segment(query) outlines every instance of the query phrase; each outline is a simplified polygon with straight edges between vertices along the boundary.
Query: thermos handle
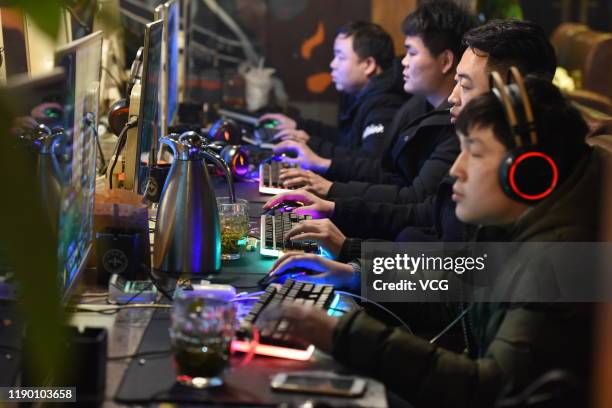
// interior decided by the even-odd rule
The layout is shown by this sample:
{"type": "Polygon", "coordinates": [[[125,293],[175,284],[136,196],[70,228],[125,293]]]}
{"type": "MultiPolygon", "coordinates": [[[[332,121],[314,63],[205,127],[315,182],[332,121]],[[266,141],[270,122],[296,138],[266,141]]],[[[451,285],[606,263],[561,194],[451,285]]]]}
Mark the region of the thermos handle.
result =
{"type": "Polygon", "coordinates": [[[166,145],[169,146],[172,151],[175,160],[178,159],[178,151],[177,146],[178,142],[175,139],[176,135],[172,134],[171,135],[163,137],[160,138],[161,143],[166,145]]]}
{"type": "Polygon", "coordinates": [[[235,203],[236,199],[234,186],[232,174],[228,165],[220,156],[206,148],[201,148],[200,150],[202,155],[206,158],[213,162],[216,166],[222,170],[227,180],[228,184],[229,195],[231,203],[235,203]]]}
{"type": "Polygon", "coordinates": [[[63,180],[63,175],[61,171],[61,167],[59,162],[57,158],[56,150],[59,145],[60,145],[61,141],[61,135],[63,135],[63,133],[57,133],[53,138],[53,140],[51,146],[51,153],[52,165],[54,169],[55,172],[60,179],[63,180]]]}
{"type": "Polygon", "coordinates": [[[53,169],[57,177],[63,180],[63,175],[61,171],[61,167],[57,157],[56,150],[61,141],[61,137],[65,134],[62,128],[52,130],[42,123],[36,129],[40,137],[37,138],[36,143],[39,147],[39,154],[50,155],[53,169]]]}

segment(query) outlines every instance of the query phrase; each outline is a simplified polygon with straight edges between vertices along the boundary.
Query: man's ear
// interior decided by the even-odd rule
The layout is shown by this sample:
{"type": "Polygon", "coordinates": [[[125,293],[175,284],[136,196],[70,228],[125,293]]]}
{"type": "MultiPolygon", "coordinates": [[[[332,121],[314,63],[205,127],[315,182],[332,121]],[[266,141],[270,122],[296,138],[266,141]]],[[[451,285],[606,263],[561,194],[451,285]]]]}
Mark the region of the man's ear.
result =
{"type": "Polygon", "coordinates": [[[442,73],[445,75],[452,71],[456,65],[455,56],[451,50],[446,49],[439,54],[437,58],[441,64],[442,68],[442,73]]]}
{"type": "Polygon", "coordinates": [[[368,57],[361,61],[365,64],[365,68],[364,72],[368,78],[370,78],[380,73],[380,68],[377,64],[375,59],[372,57],[368,57]]]}

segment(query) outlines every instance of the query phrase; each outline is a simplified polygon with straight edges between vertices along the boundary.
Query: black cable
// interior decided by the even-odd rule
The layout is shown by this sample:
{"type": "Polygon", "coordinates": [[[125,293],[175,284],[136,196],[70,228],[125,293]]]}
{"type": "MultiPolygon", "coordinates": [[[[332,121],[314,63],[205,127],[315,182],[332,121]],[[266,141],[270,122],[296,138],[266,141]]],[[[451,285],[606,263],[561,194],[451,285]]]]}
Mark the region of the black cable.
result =
{"type": "Polygon", "coordinates": [[[129,308],[140,308],[144,309],[148,308],[153,309],[167,309],[171,308],[171,305],[149,304],[131,304],[133,305],[114,306],[114,305],[104,309],[89,309],[77,306],[73,306],[66,308],[73,312],[78,313],[96,313],[104,315],[112,315],[116,314],[120,311],[129,308]]]}
{"type": "Polygon", "coordinates": [[[129,355],[111,356],[107,357],[107,361],[114,361],[127,359],[132,358],[138,358],[148,356],[163,355],[171,353],[172,351],[171,349],[167,349],[165,350],[159,350],[143,352],[130,354],[129,355]]]}
{"type": "Polygon", "coordinates": [[[258,285],[242,286],[238,286],[230,285],[232,286],[236,289],[258,289],[261,287],[258,285]]]}
{"type": "Polygon", "coordinates": [[[471,304],[470,306],[462,310],[460,314],[438,334],[429,340],[429,343],[433,344],[434,343],[463,318],[471,308],[472,306],[471,304]]]}
{"type": "Polygon", "coordinates": [[[94,118],[94,114],[89,111],[86,115],[86,123],[88,128],[93,132],[97,147],[101,162],[101,171],[106,168],[106,162],[99,139],[99,135],[96,126],[94,118]]]}
{"type": "Polygon", "coordinates": [[[147,268],[149,277],[159,292],[170,301],[173,302],[173,297],[169,295],[167,291],[163,288],[161,286],[158,282],[157,279],[153,274],[150,268],[147,268]]]}
{"type": "Polygon", "coordinates": [[[390,310],[382,305],[376,302],[364,297],[346,291],[342,291],[336,290],[335,292],[338,294],[344,295],[358,299],[365,302],[370,303],[376,306],[387,313],[391,316],[404,327],[406,328],[409,333],[413,334],[413,332],[408,324],[398,316],[390,310]]]}
{"type": "MultiPolygon", "coordinates": [[[[125,302],[122,303],[118,302],[113,305],[121,306],[124,306],[129,304],[133,301],[145,291],[150,289],[154,284],[153,282],[149,282],[148,285],[143,286],[140,290],[129,299],[125,302]]],[[[113,303],[108,302],[111,304],[113,303]]]]}
{"type": "Polygon", "coordinates": [[[101,65],[101,69],[106,72],[109,77],[115,84],[120,91],[120,94],[123,99],[125,96],[123,93],[125,92],[124,88],[122,84],[107,67],[101,65]]]}
{"type": "MultiPolygon", "coordinates": [[[[138,118],[135,116],[130,118],[121,131],[118,137],[118,140],[115,148],[114,155],[114,161],[110,169],[109,182],[109,189],[112,189],[112,185],[113,173],[118,160],[119,155],[125,146],[127,138],[127,131],[132,128],[136,126],[138,122],[138,118]]],[[[106,173],[106,171],[103,172],[106,173]]]]}

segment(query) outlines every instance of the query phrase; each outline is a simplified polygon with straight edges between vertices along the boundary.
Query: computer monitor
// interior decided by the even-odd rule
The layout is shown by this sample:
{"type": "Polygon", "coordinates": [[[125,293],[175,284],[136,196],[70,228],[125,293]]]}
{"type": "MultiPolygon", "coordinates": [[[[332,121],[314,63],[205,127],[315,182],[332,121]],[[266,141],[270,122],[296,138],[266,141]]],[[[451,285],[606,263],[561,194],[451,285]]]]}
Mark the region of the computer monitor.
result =
{"type": "Polygon", "coordinates": [[[67,10],[63,8],[60,16],[59,29],[56,39],[51,38],[38,27],[32,18],[19,9],[2,7],[0,11],[0,46],[3,50],[2,61],[0,65],[0,80],[6,81],[10,77],[23,73],[27,73],[31,75],[37,75],[50,72],[54,66],[54,52],[56,48],[70,42],[72,36],[70,20],[70,16],[67,10]]]}
{"type": "Polygon", "coordinates": [[[166,14],[168,23],[168,29],[167,52],[168,57],[167,74],[168,78],[167,85],[167,122],[169,126],[173,124],[178,110],[179,96],[179,32],[180,8],[178,0],[172,0],[165,3],[166,14]]]}
{"type": "Polygon", "coordinates": [[[155,7],[155,20],[161,20],[163,25],[161,57],[161,66],[159,90],[158,94],[159,100],[159,109],[158,113],[160,133],[162,135],[166,135],[168,131],[168,123],[167,119],[168,107],[168,59],[168,28],[167,11],[163,4],[155,7]]]}
{"type": "MultiPolygon", "coordinates": [[[[16,166],[9,182],[2,187],[8,192],[18,187],[20,193],[8,193],[3,196],[2,212],[10,215],[10,219],[14,221],[14,225],[3,225],[6,232],[20,223],[24,225],[17,235],[21,234],[26,236],[9,241],[1,240],[0,245],[0,305],[5,301],[13,301],[19,298],[18,282],[16,268],[21,268],[21,279],[39,278],[39,284],[57,290],[57,295],[61,295],[58,279],[63,269],[58,260],[57,232],[61,193],[61,184],[48,153],[49,143],[62,136],[51,134],[48,127],[39,128],[38,125],[44,123],[49,126],[61,125],[64,96],[64,75],[62,69],[57,69],[46,75],[30,77],[26,74],[12,76],[2,92],[6,102],[10,100],[10,105],[3,103],[2,120],[10,120],[1,137],[2,148],[18,163],[22,162],[28,168],[22,171],[16,166]],[[46,140],[41,139],[45,135],[46,140]]],[[[61,168],[61,157],[56,157],[61,168]]]]}
{"type": "Polygon", "coordinates": [[[162,52],[163,21],[159,20],[146,25],[145,32],[142,72],[140,80],[134,85],[130,98],[129,114],[130,118],[137,116],[138,120],[137,129],[128,129],[125,149],[123,155],[125,162],[125,169],[124,188],[144,194],[148,172],[149,161],[154,158],[157,153],[157,144],[160,136],[159,121],[159,92],[162,52]]]}
{"type": "Polygon", "coordinates": [[[79,272],[83,269],[91,248],[93,237],[93,211],[96,171],[96,130],[98,119],[98,108],[99,104],[102,42],[102,33],[98,31],[60,48],[56,53],[56,65],[64,68],[66,77],[65,84],[64,132],[66,136],[70,159],[63,174],[64,188],[62,198],[59,225],[59,241],[61,260],[65,266],[63,277],[63,287],[69,292],[79,272]]]}
{"type": "Polygon", "coordinates": [[[179,25],[179,4],[177,0],[171,0],[162,5],[158,6],[155,10],[155,19],[163,21],[162,70],[159,95],[160,99],[160,133],[164,136],[168,134],[168,127],[172,125],[176,113],[178,109],[178,67],[179,51],[178,47],[179,25]]]}
{"type": "MultiPolygon", "coordinates": [[[[146,24],[156,20],[155,15],[155,8],[164,2],[162,0],[119,0],[119,9],[121,16],[121,23],[124,29],[124,44],[125,48],[126,64],[129,64],[135,56],[138,48],[142,46],[145,28],[146,24]]],[[[129,66],[124,67],[129,69],[129,66]]]]}
{"type": "Polygon", "coordinates": [[[57,68],[49,74],[22,79],[25,75],[9,82],[8,93],[14,96],[16,121],[13,127],[13,135],[20,125],[24,134],[29,133],[26,128],[41,123],[56,129],[57,134],[51,137],[54,147],[51,151],[43,150],[51,145],[39,144],[33,153],[39,156],[35,161],[37,181],[41,200],[46,207],[57,246],[57,265],[58,287],[65,302],[70,297],[85,267],[93,242],[93,212],[95,177],[95,143],[92,132],[73,118],[96,110],[95,83],[99,76],[95,69],[95,59],[100,59],[99,50],[100,44],[94,41],[80,47],[60,60],[67,69],[57,68]],[[57,127],[63,127],[63,132],[58,132],[57,127]]]}

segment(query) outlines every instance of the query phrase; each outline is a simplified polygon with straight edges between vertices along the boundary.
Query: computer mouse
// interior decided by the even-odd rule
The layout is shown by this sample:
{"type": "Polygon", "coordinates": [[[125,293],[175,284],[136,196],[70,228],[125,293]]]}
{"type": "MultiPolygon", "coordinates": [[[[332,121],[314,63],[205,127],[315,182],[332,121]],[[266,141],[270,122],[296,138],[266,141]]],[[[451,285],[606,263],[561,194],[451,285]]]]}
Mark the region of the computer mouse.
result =
{"type": "Polygon", "coordinates": [[[286,151],[281,154],[281,161],[283,157],[290,158],[290,159],[294,159],[298,158],[298,154],[294,151],[286,151]]]}
{"type": "Polygon", "coordinates": [[[290,200],[287,200],[280,202],[271,207],[265,212],[270,213],[277,211],[282,212],[280,213],[286,212],[290,212],[299,207],[305,206],[304,205],[304,203],[299,201],[290,200]]]}
{"type": "Polygon", "coordinates": [[[265,119],[263,120],[258,122],[257,127],[258,128],[264,128],[271,129],[275,128],[280,125],[280,121],[279,121],[275,119],[265,119]]]}
{"type": "Polygon", "coordinates": [[[303,268],[289,268],[279,275],[276,275],[272,277],[269,275],[264,276],[258,283],[261,286],[265,287],[272,283],[277,283],[282,285],[287,279],[291,279],[303,275],[309,274],[308,271],[303,268]]]}

